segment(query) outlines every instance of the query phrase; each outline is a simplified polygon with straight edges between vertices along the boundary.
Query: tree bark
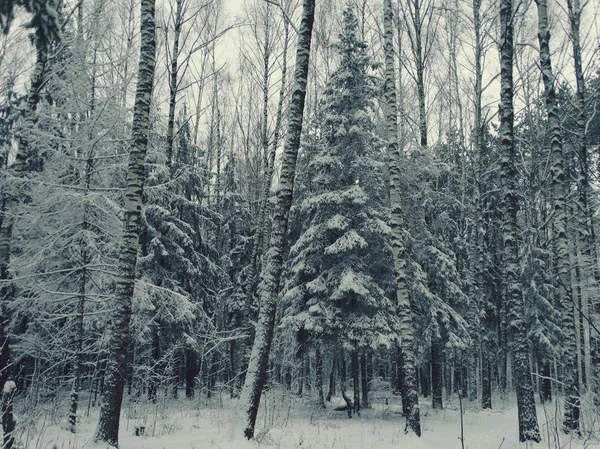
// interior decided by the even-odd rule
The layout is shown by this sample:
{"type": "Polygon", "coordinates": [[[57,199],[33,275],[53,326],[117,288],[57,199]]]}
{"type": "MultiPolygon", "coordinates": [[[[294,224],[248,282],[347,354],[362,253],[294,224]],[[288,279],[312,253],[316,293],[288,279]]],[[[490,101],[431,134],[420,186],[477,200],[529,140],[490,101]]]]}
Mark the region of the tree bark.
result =
{"type": "Polygon", "coordinates": [[[562,357],[563,367],[563,379],[565,390],[565,409],[563,425],[565,432],[578,429],[579,425],[580,405],[577,370],[577,349],[574,316],[575,310],[573,301],[571,297],[572,285],[567,226],[566,199],[567,183],[563,163],[563,143],[555,89],[555,78],[552,67],[550,52],[550,32],[548,22],[547,0],[537,0],[538,12],[538,29],[540,64],[544,86],[548,131],[551,142],[551,180],[554,198],[552,216],[554,230],[556,268],[558,276],[558,292],[562,315],[563,349],[562,357]]]}
{"type": "Polygon", "coordinates": [[[421,431],[417,386],[417,379],[414,355],[413,340],[413,322],[411,306],[406,278],[405,232],[403,222],[401,173],[403,156],[398,144],[397,125],[397,112],[395,78],[394,57],[393,10],[391,0],[384,0],[384,34],[385,56],[385,75],[384,90],[386,123],[390,180],[390,192],[391,212],[390,225],[392,232],[392,248],[395,268],[396,296],[401,329],[399,345],[401,375],[397,376],[402,382],[401,391],[402,395],[403,409],[407,418],[407,425],[420,437],[421,431]]]}
{"type": "Polygon", "coordinates": [[[361,408],[369,408],[370,406],[368,396],[368,374],[367,363],[367,359],[364,350],[361,355],[360,366],[361,381],[362,399],[361,404],[361,408]]]}
{"type": "Polygon", "coordinates": [[[130,151],[125,198],[124,228],[120,247],[119,260],[120,277],[116,287],[114,309],[108,346],[109,353],[105,383],[106,392],[100,413],[99,421],[94,440],[118,446],[118,439],[121,405],[123,397],[126,366],[127,349],[130,337],[130,325],[137,259],[137,254],[141,220],[142,197],[145,178],[145,162],[148,140],[150,104],[152,96],[155,65],[156,40],[155,35],[155,0],[141,0],[141,43],[132,133],[133,144],[130,151]]]}
{"type": "Polygon", "coordinates": [[[14,432],[16,424],[13,413],[13,408],[14,396],[16,392],[16,383],[10,379],[5,382],[3,389],[2,402],[2,412],[3,442],[3,449],[12,449],[14,445],[15,440],[13,432],[14,432]]]}
{"type": "Polygon", "coordinates": [[[321,342],[316,340],[315,345],[315,382],[317,397],[317,403],[319,408],[325,409],[324,393],[323,388],[323,358],[321,350],[321,342]]]}
{"type": "Polygon", "coordinates": [[[361,404],[360,397],[359,374],[359,361],[358,350],[354,349],[351,353],[351,374],[353,382],[353,413],[360,415],[361,404]]]}
{"type": "Polygon", "coordinates": [[[336,361],[335,357],[333,357],[331,369],[329,376],[329,389],[326,400],[330,403],[332,396],[335,396],[335,379],[336,361]]]}
{"type": "Polygon", "coordinates": [[[178,70],[179,44],[182,24],[183,22],[183,11],[182,13],[183,0],[176,0],[176,9],[174,21],[174,39],[171,56],[170,78],[169,91],[169,108],[167,130],[167,139],[166,162],[167,167],[170,171],[172,165],[174,140],[174,131],[175,113],[178,89],[178,70]]]}
{"type": "Polygon", "coordinates": [[[443,387],[442,362],[441,341],[438,339],[433,339],[431,346],[431,369],[432,391],[432,407],[435,409],[443,409],[443,387]]]}
{"type": "Polygon", "coordinates": [[[513,7],[512,0],[500,0],[500,17],[501,31],[500,42],[501,76],[501,123],[500,127],[501,155],[500,177],[502,186],[502,209],[504,272],[506,291],[506,316],[510,347],[513,357],[513,366],[517,397],[520,441],[532,440],[539,442],[540,436],[535,405],[534,393],[529,364],[529,343],[525,318],[525,310],[520,279],[520,270],[518,242],[519,232],[517,218],[518,206],[517,179],[517,157],[514,140],[513,75],[513,7]]]}
{"type": "Polygon", "coordinates": [[[269,250],[265,256],[260,285],[260,308],[255,337],[247,371],[243,395],[247,402],[247,424],[244,434],[249,439],[253,437],[255,424],[263,388],[265,384],[270,350],[272,344],[279,287],[283,263],[283,255],[287,233],[289,213],[292,201],[295,170],[302,129],[308,70],[315,5],[315,0],[304,0],[302,17],[296,57],[295,84],[290,105],[287,136],[283,154],[279,184],[276,190],[276,199],[269,250]]]}

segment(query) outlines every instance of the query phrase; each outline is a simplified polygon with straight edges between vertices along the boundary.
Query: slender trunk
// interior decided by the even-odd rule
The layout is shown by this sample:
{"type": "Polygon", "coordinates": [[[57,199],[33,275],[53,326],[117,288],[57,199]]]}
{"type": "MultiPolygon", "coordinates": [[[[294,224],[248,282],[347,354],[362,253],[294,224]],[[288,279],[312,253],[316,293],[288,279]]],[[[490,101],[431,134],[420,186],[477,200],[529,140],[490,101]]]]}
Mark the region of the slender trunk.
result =
{"type": "Polygon", "coordinates": [[[402,380],[402,395],[403,409],[407,418],[407,425],[420,437],[421,431],[413,341],[413,319],[406,277],[405,232],[403,221],[402,196],[402,185],[401,181],[403,156],[398,144],[397,127],[397,113],[394,60],[393,15],[391,0],[384,0],[385,75],[385,106],[388,152],[388,159],[390,178],[390,193],[391,211],[390,226],[392,230],[392,247],[394,260],[396,289],[396,297],[402,337],[399,343],[401,374],[397,377],[402,380]]]}
{"type": "Polygon", "coordinates": [[[145,162],[148,140],[150,103],[152,96],[156,46],[155,33],[155,0],[141,0],[141,42],[138,75],[132,132],[133,143],[130,152],[125,200],[124,228],[120,248],[119,261],[120,277],[117,282],[115,295],[114,312],[108,346],[109,352],[105,383],[107,387],[94,440],[118,446],[118,439],[121,405],[123,397],[126,368],[127,349],[130,337],[130,324],[137,258],[138,241],[140,232],[142,197],[145,178],[145,162]]]}
{"type": "Polygon", "coordinates": [[[552,383],[550,365],[549,361],[545,360],[541,362],[541,374],[542,378],[541,391],[541,398],[542,402],[548,402],[552,400],[552,383]]]}
{"type": "Polygon", "coordinates": [[[183,21],[183,15],[182,10],[183,0],[176,0],[176,10],[174,22],[174,39],[171,56],[170,78],[169,91],[169,108],[167,130],[167,139],[166,162],[167,167],[170,171],[173,158],[174,134],[175,113],[178,88],[178,68],[179,44],[181,29],[183,21]]]}
{"type": "Polygon", "coordinates": [[[269,250],[266,254],[261,276],[260,299],[260,308],[255,337],[247,371],[244,389],[244,396],[248,401],[247,424],[244,434],[249,439],[253,437],[255,424],[263,388],[265,384],[270,350],[273,338],[277,303],[288,224],[289,212],[292,201],[295,170],[302,129],[311,41],[314,18],[315,0],[304,0],[302,19],[298,41],[296,60],[295,84],[290,105],[288,124],[288,133],[282,159],[280,180],[276,193],[276,199],[269,250]]]}
{"type": "Polygon", "coordinates": [[[325,405],[323,387],[323,359],[321,349],[321,342],[316,340],[315,347],[315,382],[317,397],[317,403],[319,408],[325,409],[325,405]]]}
{"type": "Polygon", "coordinates": [[[14,396],[16,392],[16,386],[15,382],[9,379],[9,380],[5,382],[3,389],[2,402],[2,416],[3,440],[3,449],[12,449],[14,445],[15,440],[13,432],[14,432],[16,423],[13,413],[13,406],[14,396]]]}
{"type": "MultiPolygon", "coordinates": [[[[587,2],[581,5],[580,0],[567,0],[570,37],[572,45],[576,84],[576,129],[575,133],[578,147],[579,172],[577,178],[577,197],[576,202],[578,210],[577,217],[577,226],[578,238],[581,242],[582,257],[581,262],[584,268],[584,279],[592,279],[596,287],[600,281],[600,274],[597,264],[597,250],[593,220],[594,210],[590,203],[591,188],[589,179],[590,171],[587,138],[588,114],[586,108],[586,92],[580,32],[581,16],[583,9],[587,2]]],[[[600,377],[592,373],[592,359],[591,354],[584,360],[584,368],[589,385],[588,391],[600,391],[600,377]]],[[[589,327],[588,322],[585,318],[590,311],[587,301],[588,294],[594,295],[586,291],[583,295],[583,302],[581,312],[584,316],[584,330],[589,327]]],[[[591,342],[588,336],[589,332],[584,332],[584,340],[587,353],[591,352],[591,342]]]]}
{"type": "Polygon", "coordinates": [[[331,370],[329,376],[329,389],[326,400],[330,403],[332,396],[335,396],[335,379],[336,361],[334,356],[332,363],[331,370]]]}
{"type": "Polygon", "coordinates": [[[482,391],[481,403],[482,409],[492,409],[492,403],[491,398],[492,394],[491,369],[490,358],[488,352],[489,348],[485,347],[482,351],[481,362],[481,369],[482,391]]]}
{"type": "Polygon", "coordinates": [[[520,265],[518,243],[519,232],[517,218],[518,204],[517,181],[518,183],[517,160],[514,139],[513,76],[513,7],[512,0],[501,0],[500,11],[501,34],[500,39],[501,75],[501,123],[500,127],[501,149],[501,160],[500,177],[503,190],[502,211],[503,237],[504,248],[503,256],[506,291],[506,319],[513,361],[513,369],[515,374],[519,424],[519,441],[531,440],[539,442],[540,436],[535,405],[534,393],[529,364],[529,343],[525,318],[525,310],[520,279],[520,265]]]}
{"type": "Polygon", "coordinates": [[[362,397],[361,408],[369,408],[370,406],[368,396],[368,379],[367,358],[364,351],[361,355],[360,366],[361,383],[362,397]]]}
{"type": "Polygon", "coordinates": [[[558,275],[558,292],[562,315],[563,347],[562,359],[563,363],[563,380],[565,387],[565,412],[563,424],[565,432],[578,429],[580,412],[577,367],[577,347],[574,322],[575,309],[571,295],[572,287],[571,272],[567,226],[566,202],[567,182],[564,172],[563,159],[563,144],[555,88],[555,79],[551,63],[550,48],[550,31],[548,25],[547,0],[537,0],[538,10],[538,34],[540,46],[540,64],[545,91],[545,95],[548,124],[548,131],[551,141],[551,151],[552,161],[551,170],[554,201],[552,214],[553,224],[555,231],[555,251],[556,267],[558,275]]]}
{"type": "Polygon", "coordinates": [[[431,345],[431,368],[432,390],[432,407],[435,409],[443,409],[443,389],[442,366],[442,361],[441,340],[435,338],[431,345]]]}
{"type": "Polygon", "coordinates": [[[354,349],[351,353],[351,374],[353,382],[353,413],[360,415],[361,404],[360,397],[359,374],[359,363],[358,350],[354,349]]]}
{"type": "Polygon", "coordinates": [[[197,373],[197,361],[196,352],[191,348],[185,348],[185,365],[186,397],[190,399],[194,398],[195,392],[195,381],[197,373]]]}
{"type": "MultiPolygon", "coordinates": [[[[289,25],[286,19],[284,25],[284,46],[282,58],[282,67],[279,96],[273,143],[270,151],[268,151],[268,139],[266,127],[263,131],[263,149],[268,156],[266,163],[266,176],[262,188],[259,206],[259,217],[257,231],[254,237],[252,250],[251,261],[249,268],[246,289],[246,310],[250,309],[256,288],[257,278],[256,274],[260,257],[268,250],[268,239],[270,227],[267,218],[270,214],[269,200],[273,177],[275,157],[280,138],[283,114],[283,105],[285,97],[285,90],[287,79],[287,50],[289,39],[289,25]]],[[[264,90],[268,88],[268,57],[265,57],[265,63],[264,90]]],[[[264,104],[263,119],[266,125],[268,99],[266,91],[263,98],[264,104]]],[[[249,316],[247,312],[243,326],[245,328],[250,328],[249,316]]],[[[245,350],[245,343],[242,339],[241,344],[245,350]]]]}

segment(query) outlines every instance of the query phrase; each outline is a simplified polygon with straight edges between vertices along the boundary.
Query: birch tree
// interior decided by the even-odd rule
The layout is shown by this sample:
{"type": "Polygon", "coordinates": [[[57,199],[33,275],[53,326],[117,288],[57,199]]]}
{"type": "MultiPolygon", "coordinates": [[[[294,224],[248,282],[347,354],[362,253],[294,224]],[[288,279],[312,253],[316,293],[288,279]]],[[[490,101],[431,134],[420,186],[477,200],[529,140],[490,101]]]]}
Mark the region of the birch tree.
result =
{"type": "Polygon", "coordinates": [[[391,241],[395,268],[396,298],[400,322],[400,339],[399,344],[401,369],[403,382],[401,391],[404,411],[407,419],[407,425],[420,437],[421,431],[413,341],[413,325],[411,305],[406,282],[406,262],[405,257],[402,200],[401,172],[402,168],[402,155],[398,140],[398,131],[397,122],[398,118],[395,79],[393,12],[391,0],[384,0],[384,39],[385,61],[385,78],[384,85],[389,174],[391,213],[390,225],[391,229],[391,241]]]}
{"type": "Polygon", "coordinates": [[[292,203],[295,170],[302,129],[312,32],[315,4],[315,0],[303,0],[302,19],[299,32],[296,56],[295,82],[289,109],[287,137],[282,158],[279,184],[275,191],[275,204],[273,210],[272,232],[268,251],[265,256],[259,288],[260,294],[260,307],[258,321],[256,327],[256,334],[251,353],[242,398],[248,401],[247,423],[244,433],[248,439],[253,437],[255,424],[263,388],[265,384],[271,345],[273,336],[279,289],[290,207],[292,203]]]}
{"type": "Polygon", "coordinates": [[[150,106],[152,96],[155,65],[156,40],[155,31],[155,0],[141,0],[141,43],[132,132],[132,143],[127,174],[127,185],[125,193],[125,212],[119,258],[120,277],[117,283],[114,300],[115,308],[111,326],[111,333],[109,341],[109,353],[105,383],[106,391],[94,440],[118,446],[118,435],[127,364],[127,349],[129,342],[129,329],[131,317],[141,219],[142,197],[145,178],[145,157],[147,152],[150,106]]]}
{"type": "Polygon", "coordinates": [[[500,6],[500,66],[501,70],[500,139],[501,164],[500,173],[502,188],[502,201],[504,282],[506,290],[506,315],[508,330],[510,336],[509,347],[512,351],[519,423],[519,441],[531,440],[537,442],[541,440],[536,412],[533,387],[529,365],[529,343],[526,331],[524,302],[520,283],[519,234],[517,218],[519,205],[517,187],[517,157],[514,140],[513,71],[513,0],[502,0],[500,6]]]}
{"type": "Polygon", "coordinates": [[[565,393],[565,408],[563,425],[565,432],[578,429],[580,411],[576,355],[577,351],[575,334],[574,311],[574,304],[571,297],[572,292],[566,205],[565,197],[568,185],[563,164],[564,157],[563,150],[563,142],[559,118],[555,86],[555,78],[552,66],[550,46],[550,31],[548,21],[548,7],[547,0],[536,0],[538,12],[538,30],[540,65],[544,87],[547,116],[547,126],[550,139],[552,165],[551,169],[553,196],[553,204],[552,217],[554,226],[555,240],[557,280],[559,296],[559,303],[562,310],[562,329],[564,337],[562,358],[563,366],[563,378],[565,393]]]}

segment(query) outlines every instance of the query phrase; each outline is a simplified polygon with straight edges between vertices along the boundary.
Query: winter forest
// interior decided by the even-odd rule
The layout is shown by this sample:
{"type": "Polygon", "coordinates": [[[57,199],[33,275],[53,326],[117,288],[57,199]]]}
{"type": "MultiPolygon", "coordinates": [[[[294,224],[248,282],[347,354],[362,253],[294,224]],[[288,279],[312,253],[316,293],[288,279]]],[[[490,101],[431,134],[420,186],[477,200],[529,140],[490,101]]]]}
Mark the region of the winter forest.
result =
{"type": "Polygon", "coordinates": [[[600,448],[600,41],[599,0],[0,0],[0,371],[3,449],[403,448],[430,449],[600,448]]]}

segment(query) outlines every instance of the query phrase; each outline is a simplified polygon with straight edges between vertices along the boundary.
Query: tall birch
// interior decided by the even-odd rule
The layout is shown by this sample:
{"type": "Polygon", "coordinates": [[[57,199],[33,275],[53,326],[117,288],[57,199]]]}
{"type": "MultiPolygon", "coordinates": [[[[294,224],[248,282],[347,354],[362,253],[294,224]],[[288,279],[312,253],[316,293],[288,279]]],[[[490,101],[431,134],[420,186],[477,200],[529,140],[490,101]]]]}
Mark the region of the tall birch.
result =
{"type": "Polygon", "coordinates": [[[517,181],[517,156],[514,139],[513,72],[513,0],[502,0],[500,4],[500,22],[501,32],[499,44],[500,52],[501,85],[500,126],[500,176],[502,188],[502,204],[501,209],[502,217],[504,273],[506,317],[509,339],[509,348],[512,353],[517,400],[520,441],[532,440],[537,442],[541,439],[538,425],[533,386],[529,364],[529,343],[525,318],[525,310],[522,287],[520,280],[519,247],[518,243],[519,233],[517,217],[519,204],[517,181]]]}
{"type": "Polygon", "coordinates": [[[280,178],[275,193],[275,201],[269,249],[265,256],[259,288],[260,294],[260,308],[255,337],[251,354],[244,387],[243,398],[247,400],[247,425],[243,434],[249,439],[253,437],[255,424],[263,388],[265,384],[271,345],[273,338],[278,293],[283,263],[283,254],[285,246],[289,214],[293,196],[293,187],[297,157],[301,136],[306,93],[307,80],[315,6],[315,0],[304,0],[302,18],[299,32],[296,57],[295,80],[289,110],[287,136],[282,157],[280,178]]]}
{"type": "Polygon", "coordinates": [[[563,142],[559,117],[559,111],[555,87],[555,78],[551,62],[550,41],[550,31],[548,23],[548,11],[547,0],[536,0],[538,11],[538,30],[540,65],[544,87],[545,99],[547,114],[547,125],[551,148],[551,179],[553,194],[553,203],[552,218],[555,236],[555,254],[559,300],[562,311],[563,353],[562,351],[563,378],[565,393],[565,408],[563,425],[565,432],[577,429],[579,425],[579,417],[580,411],[576,355],[577,353],[574,317],[574,304],[571,298],[572,285],[568,235],[567,230],[566,191],[568,187],[563,163],[564,158],[563,149],[563,142]]]}
{"type": "Polygon", "coordinates": [[[114,301],[114,309],[108,346],[109,351],[104,385],[105,395],[94,440],[118,446],[118,439],[121,405],[123,397],[127,363],[127,352],[130,336],[130,326],[141,221],[142,198],[145,179],[145,159],[148,145],[149,117],[155,67],[156,38],[155,31],[155,0],[141,0],[141,22],[140,26],[141,42],[132,131],[132,145],[130,150],[127,174],[127,186],[125,192],[125,209],[123,223],[123,232],[120,245],[119,256],[120,277],[117,282],[114,301]]]}
{"type": "Polygon", "coordinates": [[[403,222],[401,175],[402,165],[402,156],[398,141],[396,88],[395,83],[394,50],[393,13],[391,0],[384,0],[384,38],[385,60],[385,80],[384,84],[388,150],[388,158],[390,182],[390,191],[391,213],[390,225],[392,233],[392,248],[395,268],[396,288],[396,297],[400,322],[400,358],[403,383],[402,392],[403,409],[407,412],[407,424],[419,437],[421,433],[416,373],[413,343],[413,321],[405,271],[406,265],[404,241],[405,232],[403,222]]]}

